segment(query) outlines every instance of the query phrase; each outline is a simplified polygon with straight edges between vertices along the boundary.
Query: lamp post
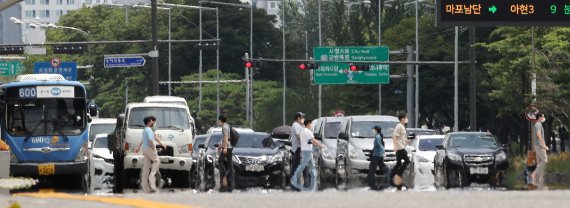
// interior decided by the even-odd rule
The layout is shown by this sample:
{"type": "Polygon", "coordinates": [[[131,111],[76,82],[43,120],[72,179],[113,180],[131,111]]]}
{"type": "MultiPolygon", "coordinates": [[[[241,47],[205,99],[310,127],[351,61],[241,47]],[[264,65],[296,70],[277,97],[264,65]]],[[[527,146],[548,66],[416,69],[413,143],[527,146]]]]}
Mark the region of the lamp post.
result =
{"type": "MultiPolygon", "coordinates": [[[[252,73],[253,68],[245,70],[246,88],[246,122],[249,121],[250,128],[254,127],[253,126],[253,71],[252,73]]],[[[217,5],[228,6],[242,8],[250,8],[250,40],[248,58],[254,58],[253,53],[253,2],[251,2],[251,5],[231,3],[204,0],[199,1],[200,4],[205,3],[217,5]]]]}

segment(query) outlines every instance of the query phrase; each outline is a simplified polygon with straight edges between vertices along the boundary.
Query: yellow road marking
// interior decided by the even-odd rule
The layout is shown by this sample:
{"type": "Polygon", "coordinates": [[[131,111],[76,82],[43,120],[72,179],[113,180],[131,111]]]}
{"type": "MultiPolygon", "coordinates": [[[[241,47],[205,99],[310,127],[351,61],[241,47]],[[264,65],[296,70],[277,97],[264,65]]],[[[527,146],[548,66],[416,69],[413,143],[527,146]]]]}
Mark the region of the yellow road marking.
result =
{"type": "Polygon", "coordinates": [[[133,198],[112,197],[98,196],[92,196],[76,195],[61,193],[20,193],[18,194],[14,194],[14,196],[30,197],[41,198],[52,198],[73,200],[86,201],[91,201],[104,203],[117,205],[128,206],[139,208],[192,208],[191,206],[179,205],[180,204],[163,203],[141,199],[133,198]]]}

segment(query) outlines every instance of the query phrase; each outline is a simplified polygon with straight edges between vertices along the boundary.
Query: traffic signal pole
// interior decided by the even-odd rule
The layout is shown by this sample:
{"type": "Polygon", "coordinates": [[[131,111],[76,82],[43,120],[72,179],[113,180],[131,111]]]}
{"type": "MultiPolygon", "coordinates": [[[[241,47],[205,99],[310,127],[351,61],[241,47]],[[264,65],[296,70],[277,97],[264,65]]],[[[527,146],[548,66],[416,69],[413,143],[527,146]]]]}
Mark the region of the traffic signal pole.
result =
{"type": "Polygon", "coordinates": [[[152,94],[155,95],[159,95],[159,73],[158,52],[158,33],[157,12],[157,0],[151,0],[151,9],[152,39],[153,51],[155,52],[152,57],[152,94]]]}
{"type": "MultiPolygon", "coordinates": [[[[407,97],[406,101],[408,120],[409,118],[408,125],[408,126],[412,126],[415,122],[414,107],[414,66],[413,64],[408,64],[407,67],[407,97]]],[[[414,55],[414,48],[411,46],[406,46],[407,56],[407,60],[409,61],[413,61],[414,55]]]]}

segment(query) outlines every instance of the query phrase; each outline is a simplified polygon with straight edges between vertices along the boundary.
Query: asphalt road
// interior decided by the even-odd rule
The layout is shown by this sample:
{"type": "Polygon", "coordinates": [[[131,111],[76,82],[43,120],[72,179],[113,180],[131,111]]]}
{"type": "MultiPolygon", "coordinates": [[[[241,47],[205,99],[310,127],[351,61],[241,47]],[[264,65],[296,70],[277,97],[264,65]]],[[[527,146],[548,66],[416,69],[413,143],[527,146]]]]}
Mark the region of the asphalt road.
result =
{"type": "Polygon", "coordinates": [[[185,205],[189,207],[220,208],[236,207],[253,208],[266,208],[270,207],[297,208],[301,207],[314,208],[329,208],[340,207],[345,208],[360,207],[391,207],[404,208],[409,207],[420,208],[427,207],[480,208],[484,207],[503,208],[543,207],[554,208],[562,207],[567,208],[570,204],[570,191],[501,191],[479,190],[459,190],[428,192],[420,192],[410,191],[396,192],[392,190],[380,192],[361,190],[340,191],[331,190],[322,192],[310,193],[286,192],[267,192],[262,191],[235,193],[196,193],[190,192],[147,194],[130,194],[110,196],[93,196],[71,195],[76,199],[60,199],[56,197],[36,198],[40,196],[12,196],[0,195],[0,207],[8,207],[10,201],[18,202],[23,207],[72,207],[76,208],[99,207],[129,207],[106,202],[95,202],[104,199],[114,198],[119,201],[125,201],[134,207],[151,207],[150,202],[168,203],[163,206],[153,203],[152,207],[171,207],[175,205],[185,205]]]}

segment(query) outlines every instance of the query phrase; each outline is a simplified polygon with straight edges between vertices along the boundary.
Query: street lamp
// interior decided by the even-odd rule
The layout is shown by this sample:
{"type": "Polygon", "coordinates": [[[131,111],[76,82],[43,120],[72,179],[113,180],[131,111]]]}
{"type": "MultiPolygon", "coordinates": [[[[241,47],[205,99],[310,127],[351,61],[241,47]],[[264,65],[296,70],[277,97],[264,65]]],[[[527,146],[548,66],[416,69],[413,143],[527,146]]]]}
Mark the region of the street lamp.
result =
{"type": "Polygon", "coordinates": [[[31,27],[31,28],[50,29],[62,29],[73,30],[79,32],[83,35],[85,39],[89,41],[90,40],[89,36],[90,34],[78,28],[73,27],[63,26],[56,25],[52,23],[43,23],[39,21],[41,19],[31,20],[25,20],[14,17],[10,17],[10,19],[13,23],[21,25],[27,25],[31,27]]]}
{"type": "MultiPolygon", "coordinates": [[[[250,120],[250,129],[253,125],[253,73],[246,68],[245,70],[246,88],[246,121],[250,120]],[[248,83],[247,80],[251,80],[248,83]]],[[[242,8],[250,8],[250,41],[249,58],[254,58],[253,53],[253,2],[251,2],[251,5],[231,3],[204,0],[199,1],[200,4],[205,3],[217,5],[228,6],[242,8]]]]}

